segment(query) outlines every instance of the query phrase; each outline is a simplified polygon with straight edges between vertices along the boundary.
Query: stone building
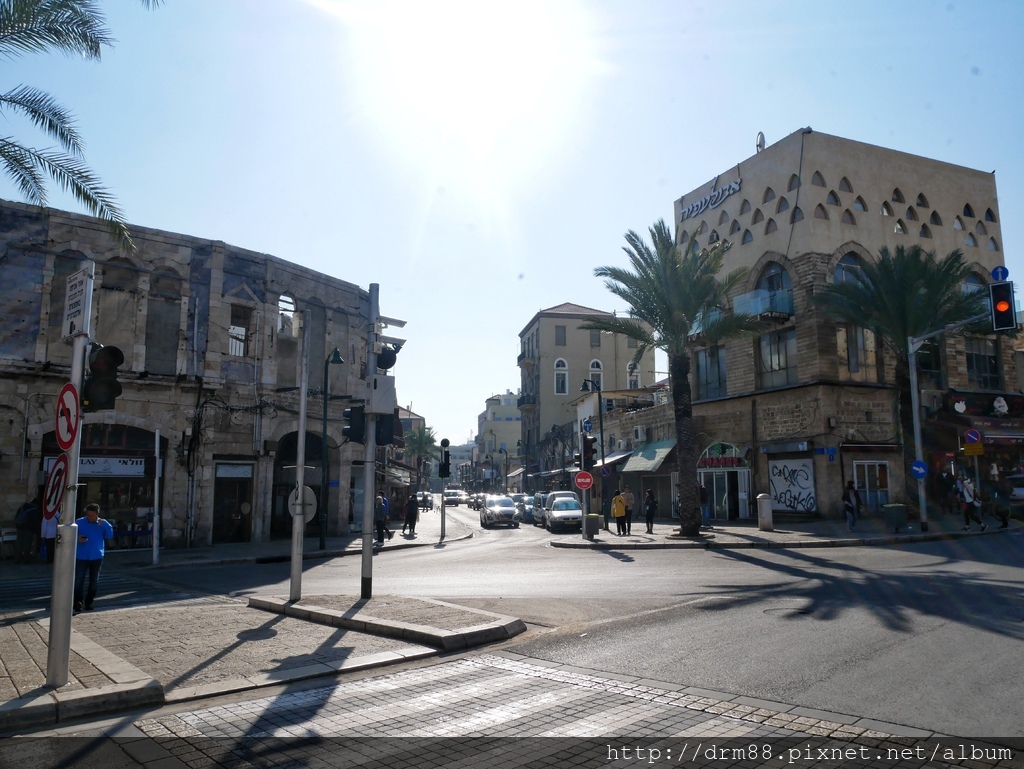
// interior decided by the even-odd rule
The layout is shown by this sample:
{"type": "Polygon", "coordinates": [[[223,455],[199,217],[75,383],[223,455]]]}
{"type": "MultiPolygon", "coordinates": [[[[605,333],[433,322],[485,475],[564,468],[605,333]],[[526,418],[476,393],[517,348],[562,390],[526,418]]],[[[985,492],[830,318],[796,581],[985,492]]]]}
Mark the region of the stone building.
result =
{"type": "MultiPolygon", "coordinates": [[[[0,497],[7,512],[38,492],[60,451],[54,433],[55,396],[69,378],[72,346],[62,336],[67,278],[91,261],[95,274],[89,339],[124,352],[119,379],[124,389],[114,409],[83,414],[79,506],[95,500],[119,530],[119,544],[139,544],[158,508],[163,543],[168,546],[262,540],[291,536],[288,496],[295,484],[304,325],[309,324],[307,421],[304,483],[327,500],[326,534],[346,532],[353,509],[360,520],[362,472],[351,463],[362,458],[362,446],[348,446],[342,436],[342,408],[364,398],[369,296],[365,289],[272,256],[248,251],[221,242],[139,227],[132,228],[138,252],[126,256],[116,248],[103,222],[87,216],[0,201],[0,302],[6,318],[0,328],[0,406],[10,425],[0,438],[6,471],[0,477],[0,497]]],[[[318,532],[316,517],[307,528],[318,532]]]]}
{"type": "MultiPolygon", "coordinates": [[[[838,324],[824,317],[811,301],[816,291],[831,282],[854,279],[861,263],[877,258],[879,248],[918,245],[941,256],[960,248],[974,269],[963,291],[986,290],[994,268],[1004,264],[995,175],[803,129],[749,157],[674,201],[677,243],[696,233],[700,246],[730,240],[723,269],[748,268],[747,282],[732,299],[733,307],[759,316],[767,325],[759,335],[697,350],[692,373],[699,473],[710,493],[717,518],[756,517],[755,495],[770,493],[775,511],[839,516],[841,489],[852,478],[871,511],[890,501],[904,501],[904,472],[895,410],[894,361],[869,329],[838,324]]],[[[1011,340],[1004,336],[984,333],[940,337],[921,350],[920,367],[926,453],[932,472],[951,463],[974,474],[974,462],[962,452],[963,432],[975,422],[983,434],[985,472],[993,465],[1005,473],[1020,467],[1024,442],[1024,412],[1011,340]]],[[[641,419],[660,437],[671,420],[671,407],[657,407],[641,419]]]]}

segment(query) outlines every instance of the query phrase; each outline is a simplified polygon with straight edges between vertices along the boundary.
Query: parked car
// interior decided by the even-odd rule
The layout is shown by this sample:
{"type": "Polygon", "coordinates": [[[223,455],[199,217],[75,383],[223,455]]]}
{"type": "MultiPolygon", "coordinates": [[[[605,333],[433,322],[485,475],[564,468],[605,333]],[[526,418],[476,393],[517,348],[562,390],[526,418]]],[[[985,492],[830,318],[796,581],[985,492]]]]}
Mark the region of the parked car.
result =
{"type": "Polygon", "coordinates": [[[461,497],[458,489],[449,489],[444,492],[444,504],[447,506],[459,506],[461,497]]]}
{"type": "Polygon", "coordinates": [[[505,525],[517,528],[520,526],[520,516],[514,502],[510,497],[501,495],[488,495],[483,508],[480,512],[480,523],[483,528],[490,528],[495,525],[505,525]]]}
{"type": "Polygon", "coordinates": [[[550,506],[545,512],[545,528],[551,532],[571,528],[582,527],[583,506],[575,498],[565,497],[554,498],[550,506]]]}
{"type": "Polygon", "coordinates": [[[544,525],[544,510],[545,504],[548,494],[545,492],[538,492],[534,494],[533,501],[533,523],[536,525],[544,525]]]}
{"type": "Polygon", "coordinates": [[[533,523],[533,497],[526,494],[518,493],[511,495],[520,514],[521,521],[525,523],[533,523]]]}
{"type": "Polygon", "coordinates": [[[460,504],[469,505],[470,499],[470,495],[467,491],[463,490],[459,490],[459,500],[460,504]]]}
{"type": "Polygon", "coordinates": [[[1015,506],[1024,505],[1024,475],[1020,474],[1016,474],[1007,477],[1014,488],[1010,496],[1011,505],[1015,506]]]}

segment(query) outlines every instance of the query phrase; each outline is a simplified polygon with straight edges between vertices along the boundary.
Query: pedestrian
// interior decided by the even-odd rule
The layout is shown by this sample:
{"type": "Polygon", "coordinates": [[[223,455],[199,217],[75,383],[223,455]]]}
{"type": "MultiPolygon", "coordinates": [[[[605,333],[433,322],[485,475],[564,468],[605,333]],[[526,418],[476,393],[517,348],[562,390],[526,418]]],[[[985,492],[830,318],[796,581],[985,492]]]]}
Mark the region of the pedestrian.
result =
{"type": "Polygon", "coordinates": [[[35,500],[30,500],[23,503],[17,510],[15,515],[16,541],[15,563],[33,563],[38,549],[37,542],[40,532],[40,513],[38,505],[35,500]]]}
{"type": "Polygon", "coordinates": [[[1008,528],[1008,525],[1011,512],[1011,500],[1014,486],[1008,478],[1003,478],[997,482],[995,496],[994,513],[1001,521],[999,528],[1008,528]]]}
{"type": "Polygon", "coordinates": [[[706,528],[711,528],[710,519],[710,505],[708,492],[702,480],[698,482],[699,488],[698,487],[699,501],[702,513],[702,526],[706,528]]]}
{"type": "Polygon", "coordinates": [[[625,499],[621,491],[618,490],[612,501],[611,506],[612,515],[615,519],[617,530],[617,535],[621,536],[627,533],[625,522],[626,512],[626,504],[625,499]]]}
{"type": "Polygon", "coordinates": [[[105,552],[105,542],[115,535],[110,523],[99,516],[99,505],[91,502],[85,506],[85,515],[77,519],[78,537],[74,591],[74,611],[80,611],[84,609],[91,612],[97,591],[100,572],[105,552]],[[89,581],[88,589],[84,591],[87,576],[89,581]]]}
{"type": "Polygon", "coordinates": [[[956,481],[948,466],[944,466],[942,471],[936,478],[936,492],[939,498],[939,502],[943,511],[952,513],[954,508],[955,501],[956,481]]]}
{"type": "Polygon", "coordinates": [[[389,498],[383,493],[382,496],[385,512],[384,528],[389,540],[393,537],[393,533],[390,529],[389,523],[390,521],[390,505],[389,498]]]}
{"type": "Polygon", "coordinates": [[[973,482],[970,478],[964,478],[961,484],[962,492],[962,508],[964,519],[964,524],[963,531],[967,532],[971,531],[970,524],[972,520],[980,524],[981,531],[985,531],[987,526],[982,520],[978,513],[981,507],[981,503],[976,494],[973,482]]]}
{"type": "Polygon", "coordinates": [[[853,480],[848,480],[846,487],[842,495],[842,500],[847,523],[848,530],[853,531],[860,515],[861,509],[861,501],[853,480]]]}
{"type": "Polygon", "coordinates": [[[374,512],[374,521],[376,528],[378,545],[383,545],[385,536],[387,516],[387,509],[384,502],[384,498],[382,494],[378,493],[376,498],[374,512]]]}
{"type": "Polygon", "coordinates": [[[628,486],[625,486],[622,493],[626,505],[625,518],[625,532],[627,535],[631,534],[631,525],[635,502],[633,494],[628,486]]]}
{"type": "Polygon", "coordinates": [[[47,564],[52,564],[54,561],[56,542],[57,528],[60,522],[60,512],[59,510],[50,518],[41,517],[40,535],[45,547],[47,564]]]}
{"type": "Polygon", "coordinates": [[[644,506],[646,529],[646,533],[653,534],[653,529],[654,521],[658,508],[658,503],[655,497],[652,489],[648,489],[644,501],[644,506]]]}
{"type": "Polygon", "coordinates": [[[415,529],[417,521],[419,505],[415,494],[411,494],[406,502],[405,509],[405,516],[403,524],[402,532],[404,535],[408,526],[410,536],[415,536],[415,529]]]}

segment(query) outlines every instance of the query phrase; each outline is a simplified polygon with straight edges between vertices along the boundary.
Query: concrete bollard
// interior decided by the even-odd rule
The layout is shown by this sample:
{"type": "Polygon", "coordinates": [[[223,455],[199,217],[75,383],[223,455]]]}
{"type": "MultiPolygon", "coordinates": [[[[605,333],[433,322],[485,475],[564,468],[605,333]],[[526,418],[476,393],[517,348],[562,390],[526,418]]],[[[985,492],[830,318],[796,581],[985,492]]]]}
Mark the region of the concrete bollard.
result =
{"type": "Polygon", "coordinates": [[[757,495],[758,519],[758,526],[760,531],[774,531],[773,518],[772,501],[770,495],[764,493],[757,495]]]}

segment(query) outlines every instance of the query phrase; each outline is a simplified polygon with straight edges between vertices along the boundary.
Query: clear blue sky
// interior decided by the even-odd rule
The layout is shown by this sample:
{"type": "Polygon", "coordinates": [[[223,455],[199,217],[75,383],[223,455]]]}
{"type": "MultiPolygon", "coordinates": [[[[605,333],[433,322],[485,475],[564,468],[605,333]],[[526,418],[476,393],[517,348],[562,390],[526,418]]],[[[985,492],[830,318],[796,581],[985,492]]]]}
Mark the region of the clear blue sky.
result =
{"type": "MultiPolygon", "coordinates": [[[[222,241],[293,261],[363,286],[379,282],[382,313],[409,321],[396,335],[409,339],[395,369],[400,402],[423,415],[439,436],[461,444],[473,433],[486,396],[519,387],[518,334],[537,310],[568,301],[607,310],[623,309],[592,274],[597,265],[624,263],[623,234],[672,217],[672,201],[752,154],[758,130],[770,144],[805,125],[827,133],[996,173],[1004,251],[1012,279],[1023,277],[1024,142],[1024,3],[1008,0],[886,2],[625,0],[491,2],[487,0],[169,0],[153,12],[130,0],[101,1],[118,44],[97,63],[50,55],[6,63],[4,88],[23,83],[44,88],[74,112],[87,143],[87,160],[109,185],[132,223],[222,241]]],[[[4,131],[43,147],[46,139],[10,119],[4,131]]],[[[82,210],[54,189],[51,206],[82,210]]],[[[0,196],[18,200],[16,190],[2,178],[0,196]]]]}

